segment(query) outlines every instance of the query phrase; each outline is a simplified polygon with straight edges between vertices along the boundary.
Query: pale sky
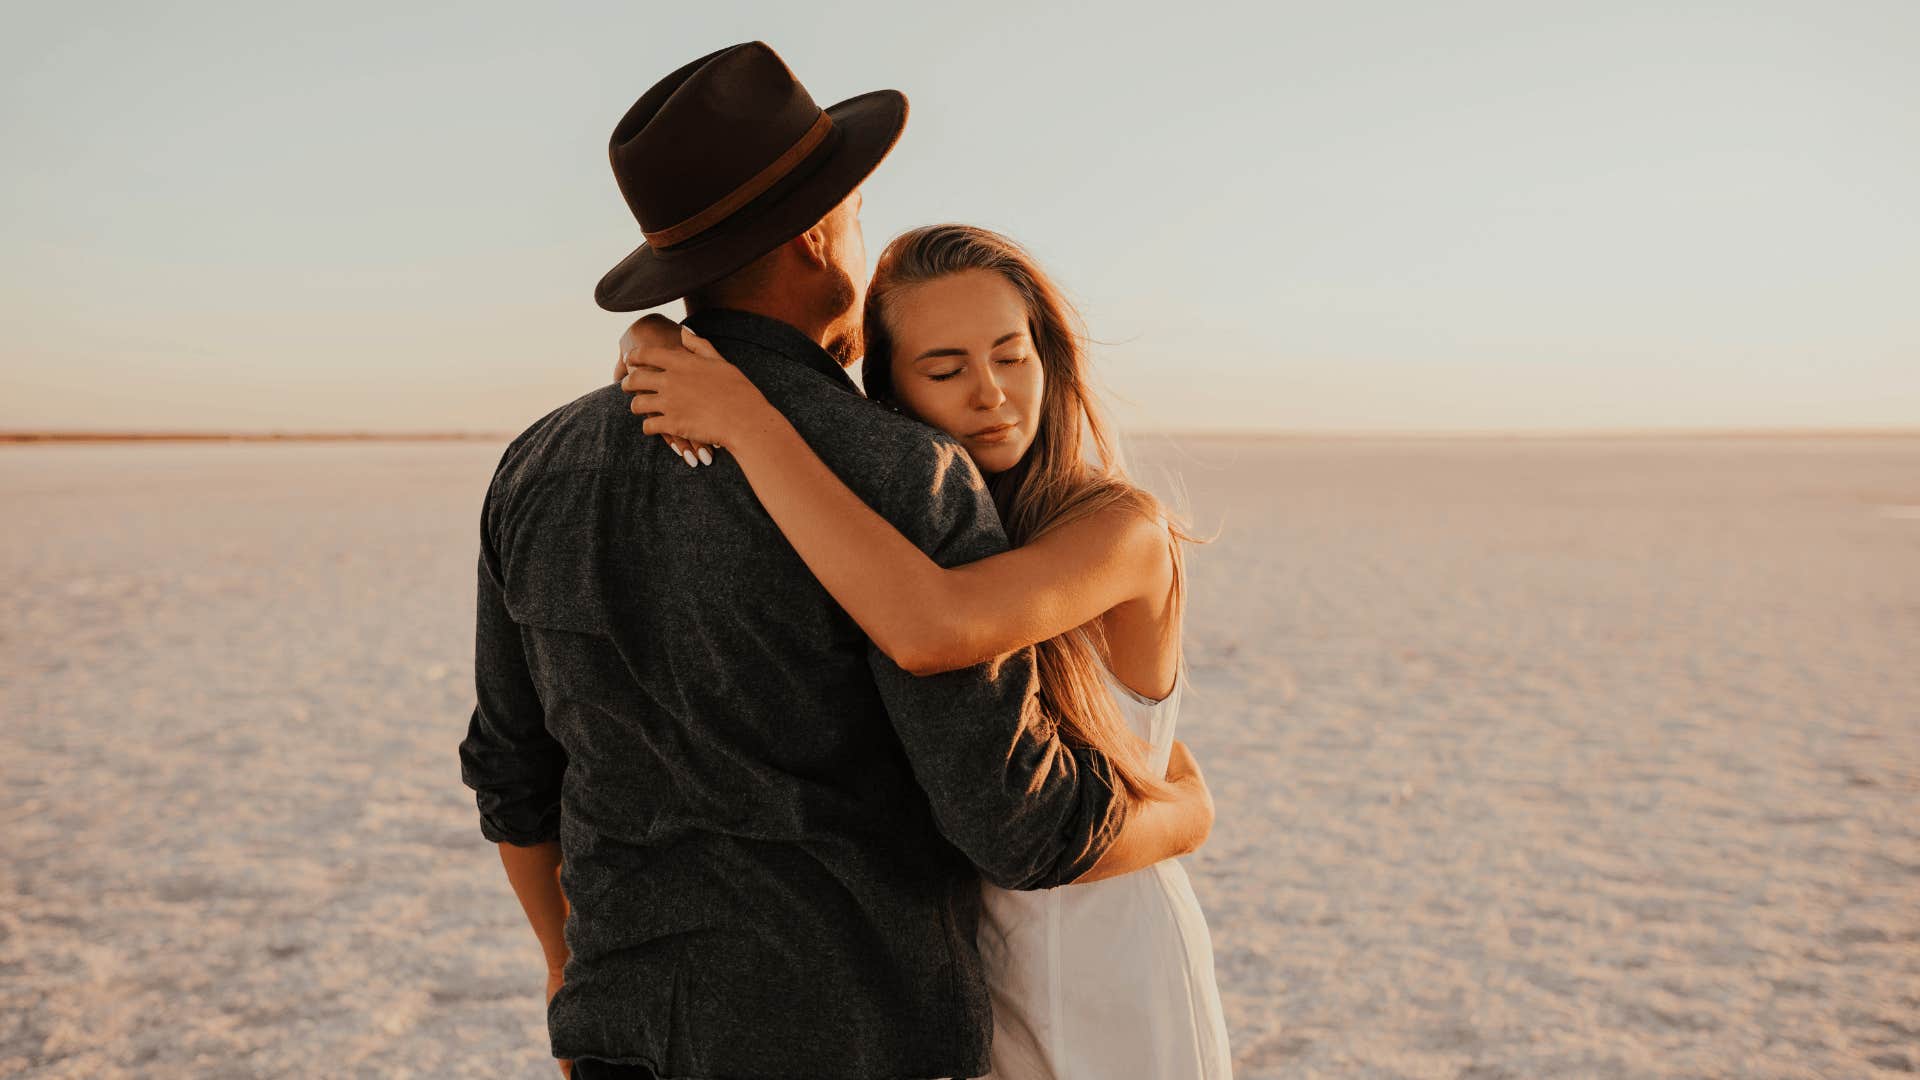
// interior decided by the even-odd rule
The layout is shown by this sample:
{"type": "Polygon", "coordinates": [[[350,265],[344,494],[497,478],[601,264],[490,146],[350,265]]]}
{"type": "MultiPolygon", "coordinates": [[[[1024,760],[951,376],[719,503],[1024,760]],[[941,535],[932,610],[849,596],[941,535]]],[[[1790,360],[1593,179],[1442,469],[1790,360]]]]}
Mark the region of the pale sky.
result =
{"type": "Polygon", "coordinates": [[[593,283],[641,239],[607,167],[606,138],[629,104],[659,77],[697,55],[756,37],[775,47],[823,106],[874,88],[899,88],[912,102],[903,140],[864,190],[868,252],[912,225],[957,220],[1000,229],[1031,247],[1083,307],[1118,418],[1132,430],[1423,431],[1920,425],[1920,3],[1876,3],[891,3],[853,4],[43,4],[13,7],[0,34],[0,429],[513,431],[608,379],[622,317],[592,304],[593,283]]]}

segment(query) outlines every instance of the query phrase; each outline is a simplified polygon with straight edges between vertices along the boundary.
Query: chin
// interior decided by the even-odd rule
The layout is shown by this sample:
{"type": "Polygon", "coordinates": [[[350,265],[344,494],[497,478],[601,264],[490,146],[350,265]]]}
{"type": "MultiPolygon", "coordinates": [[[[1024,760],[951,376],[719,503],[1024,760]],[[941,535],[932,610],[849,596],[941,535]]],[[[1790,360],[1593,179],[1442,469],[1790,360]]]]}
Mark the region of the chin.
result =
{"type": "Polygon", "coordinates": [[[827,339],[822,348],[843,368],[849,367],[861,358],[864,347],[859,333],[846,334],[844,333],[827,339]]]}
{"type": "Polygon", "coordinates": [[[983,475],[990,476],[1007,471],[1017,465],[1025,453],[1025,447],[1016,449],[1012,448],[996,448],[972,454],[976,467],[983,475]]]}

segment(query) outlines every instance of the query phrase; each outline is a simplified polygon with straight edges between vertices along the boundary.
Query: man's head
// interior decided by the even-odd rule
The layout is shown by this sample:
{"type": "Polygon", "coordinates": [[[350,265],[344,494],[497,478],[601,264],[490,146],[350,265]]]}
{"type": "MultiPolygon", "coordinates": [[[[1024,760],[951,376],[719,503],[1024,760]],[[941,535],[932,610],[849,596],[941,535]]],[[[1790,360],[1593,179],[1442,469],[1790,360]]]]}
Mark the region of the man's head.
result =
{"type": "Polygon", "coordinates": [[[846,365],[862,354],[861,318],[867,273],[858,188],[896,143],[906,120],[907,100],[895,90],[874,90],[821,110],[777,55],[762,42],[749,42],[704,56],[667,76],[640,98],[616,127],[609,146],[615,177],[647,240],[604,276],[594,293],[600,306],[613,311],[634,311],[686,297],[689,308],[727,306],[767,314],[800,328],[846,365]]]}
{"type": "Polygon", "coordinates": [[[849,366],[864,353],[862,322],[867,275],[867,260],[860,214],[864,196],[856,189],[811,227],[720,280],[689,293],[684,299],[688,315],[705,308],[723,307],[760,313],[791,324],[818,342],[843,366],[849,366]]]}

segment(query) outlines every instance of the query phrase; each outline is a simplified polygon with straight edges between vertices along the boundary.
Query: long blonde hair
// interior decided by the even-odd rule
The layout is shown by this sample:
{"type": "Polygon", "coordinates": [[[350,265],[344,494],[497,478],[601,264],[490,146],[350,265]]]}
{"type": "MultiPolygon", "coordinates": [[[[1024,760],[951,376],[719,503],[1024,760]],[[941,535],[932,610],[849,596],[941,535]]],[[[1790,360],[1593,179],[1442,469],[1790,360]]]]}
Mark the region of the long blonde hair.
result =
{"type": "MultiPolygon", "coordinates": [[[[1028,252],[1010,238],[972,225],[940,224],[913,229],[893,239],[879,256],[864,307],[865,358],[862,378],[869,398],[900,406],[892,380],[893,335],[888,316],[893,299],[906,288],[971,269],[999,273],[1024,298],[1029,332],[1042,365],[1044,386],[1039,427],[1031,447],[1013,467],[988,479],[988,487],[1012,545],[1024,545],[1055,529],[1115,505],[1126,505],[1151,520],[1165,520],[1172,538],[1175,617],[1185,604],[1184,560],[1179,542],[1202,542],[1154,496],[1130,481],[1108,422],[1088,383],[1084,320],[1028,252]]],[[[1097,619],[1035,646],[1042,704],[1058,719],[1066,742],[1098,749],[1110,757],[1123,790],[1137,799],[1166,797],[1168,790],[1161,777],[1149,773],[1140,742],[1124,721],[1105,683],[1108,649],[1101,622],[1097,619]]],[[[1177,661],[1177,682],[1185,679],[1183,655],[1177,661]]]]}

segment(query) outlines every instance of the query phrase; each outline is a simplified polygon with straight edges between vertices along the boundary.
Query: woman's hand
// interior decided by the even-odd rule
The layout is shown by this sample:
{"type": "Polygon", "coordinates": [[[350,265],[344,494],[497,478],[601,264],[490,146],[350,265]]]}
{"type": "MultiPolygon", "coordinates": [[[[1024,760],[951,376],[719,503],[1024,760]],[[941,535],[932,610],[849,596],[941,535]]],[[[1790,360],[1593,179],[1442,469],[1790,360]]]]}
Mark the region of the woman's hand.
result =
{"type": "Polygon", "coordinates": [[[623,388],[634,394],[631,410],[645,418],[643,431],[669,437],[690,461],[712,462],[706,446],[722,446],[765,418],[772,407],[749,379],[721,356],[708,341],[656,314],[636,322],[622,338],[623,388]]]}
{"type": "MultiPolygon", "coordinates": [[[[629,357],[644,344],[650,343],[662,348],[675,348],[680,344],[679,324],[661,314],[653,313],[635,321],[623,333],[619,342],[614,377],[616,381],[623,381],[632,368],[629,357]]],[[[712,454],[707,447],[689,442],[674,435],[662,435],[663,439],[692,466],[701,461],[711,464],[712,454]]]]}
{"type": "MultiPolygon", "coordinates": [[[[678,350],[683,348],[680,324],[655,312],[633,322],[620,337],[614,375],[616,381],[623,381],[639,362],[636,353],[644,347],[678,350]]],[[[711,464],[714,456],[706,445],[668,433],[661,436],[691,467],[702,463],[711,464]]]]}
{"type": "Polygon", "coordinates": [[[1188,855],[1204,844],[1213,826],[1215,813],[1212,798],[1196,761],[1184,743],[1174,740],[1165,778],[1169,796],[1134,804],[1117,837],[1090,869],[1074,880],[1076,884],[1101,880],[1140,870],[1162,860],[1188,855]]]}

